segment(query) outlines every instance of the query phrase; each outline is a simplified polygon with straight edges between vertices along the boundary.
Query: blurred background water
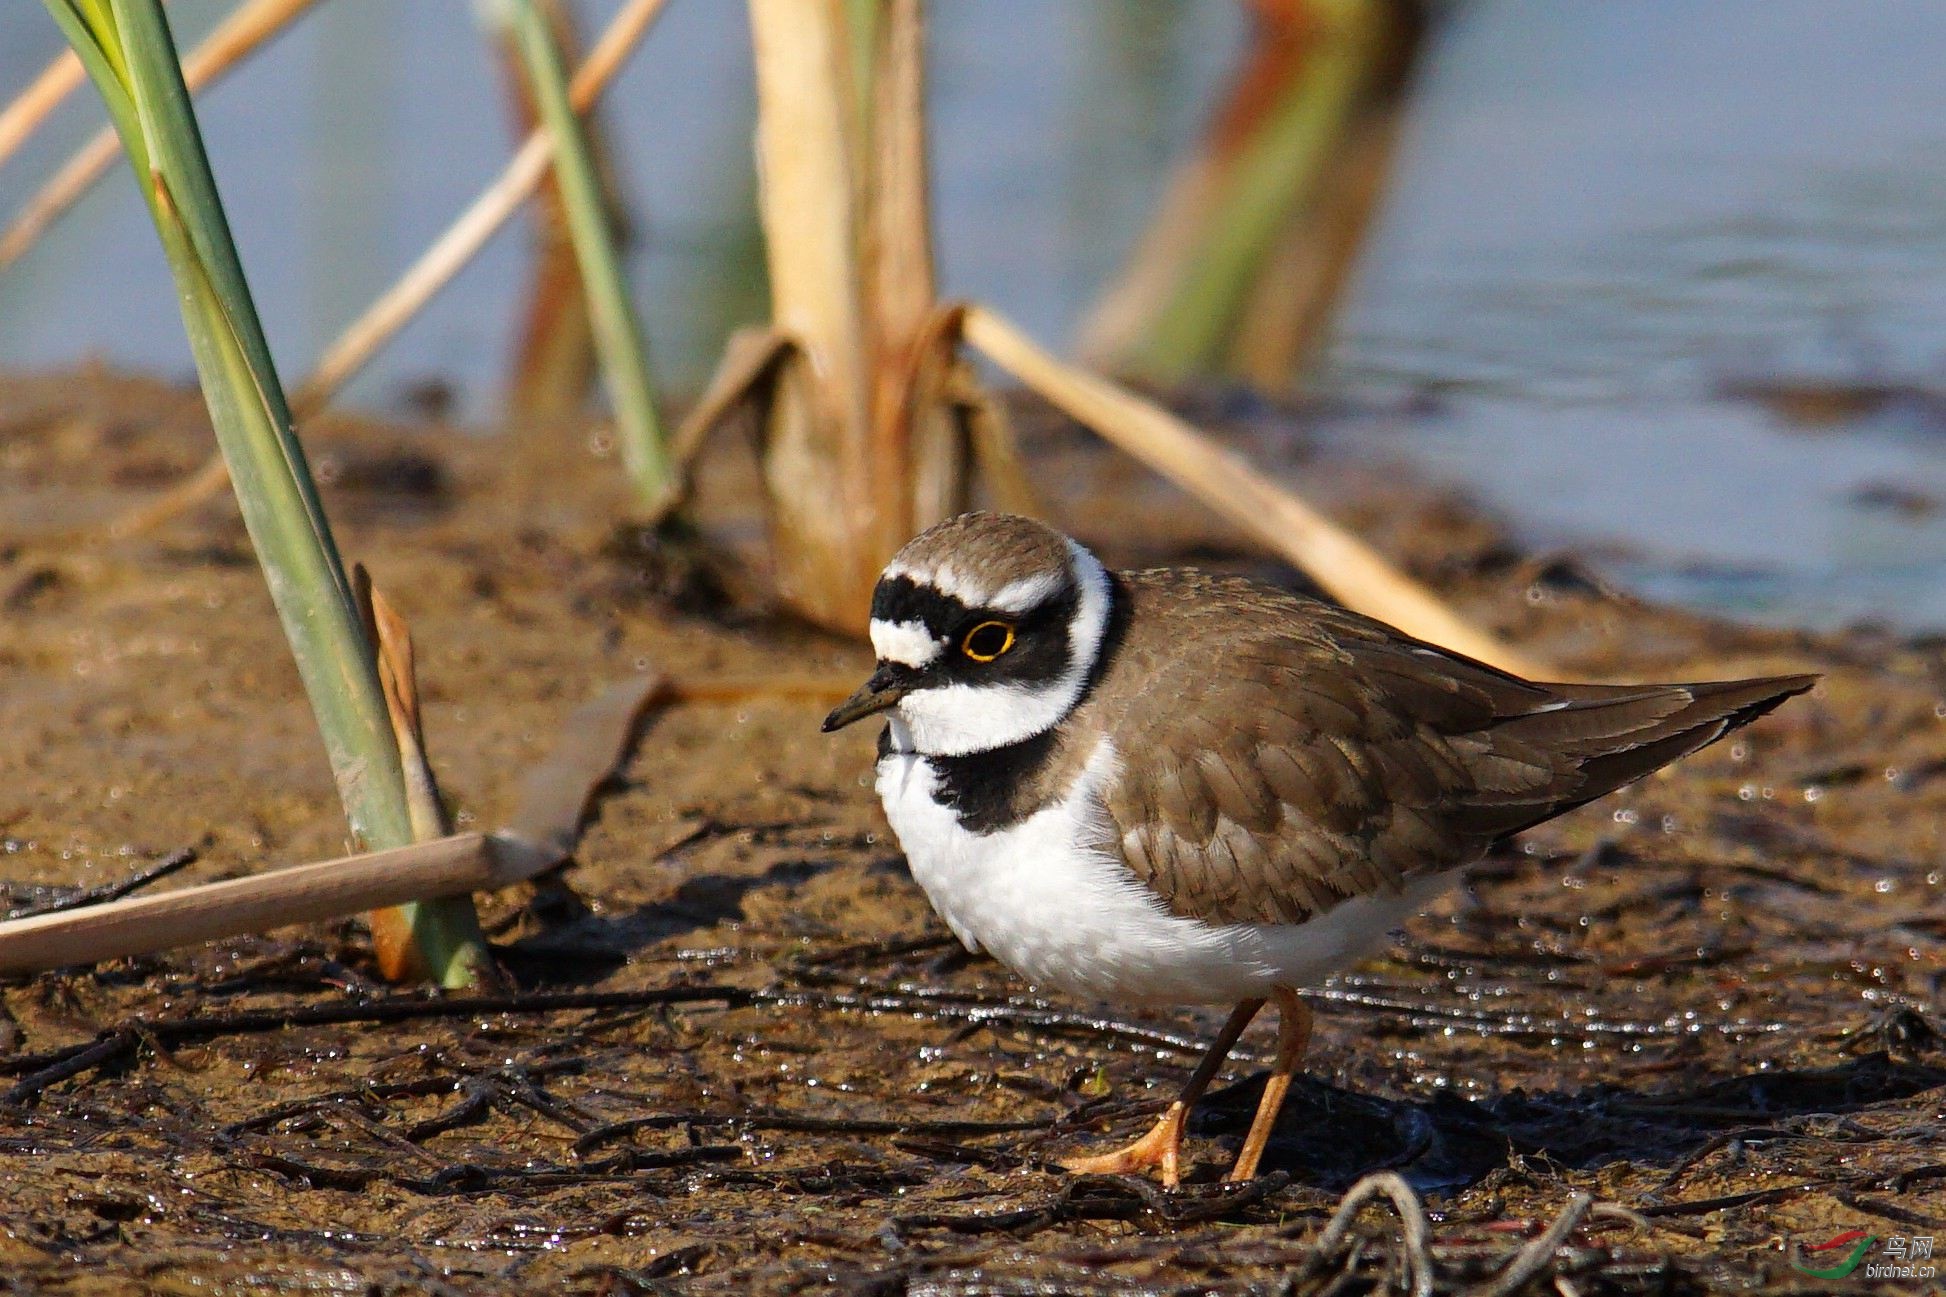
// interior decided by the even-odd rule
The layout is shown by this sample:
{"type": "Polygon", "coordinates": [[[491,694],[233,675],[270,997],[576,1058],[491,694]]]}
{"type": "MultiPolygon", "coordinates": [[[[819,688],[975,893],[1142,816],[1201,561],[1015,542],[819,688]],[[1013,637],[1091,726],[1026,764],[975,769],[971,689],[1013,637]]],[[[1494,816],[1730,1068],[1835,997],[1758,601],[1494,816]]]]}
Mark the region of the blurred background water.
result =
{"type": "MultiPolygon", "coordinates": [[[[1578,547],[1616,580],[1646,594],[1769,622],[1826,626],[1867,618],[1911,629],[1946,629],[1946,83],[1946,7],[1933,0],[1629,0],[1476,0],[1447,7],[1411,105],[1406,142],[1317,385],[1328,396],[1322,435],[1470,490],[1536,545],[1578,547]]],[[[934,0],[931,73],[938,252],[944,293],[992,301],[1044,339],[1068,339],[1143,228],[1176,158],[1196,137],[1247,33],[1233,0],[934,0]]],[[[272,343],[287,374],[297,373],[473,196],[506,158],[510,128],[498,68],[462,0],[332,0],[200,100],[212,154],[272,343]]],[[[700,383],[728,328],[764,313],[749,145],[753,104],[744,7],[729,0],[675,0],[605,103],[639,242],[633,268],[659,373],[673,390],[700,383]]],[[[90,358],[186,378],[190,369],[165,264],[123,169],[0,278],[0,367],[39,368],[90,358]]],[[[491,419],[525,285],[525,235],[505,233],[360,379],[347,398],[384,408],[429,378],[451,385],[467,417],[491,419]]],[[[101,117],[85,94],[0,173],[0,215],[10,214],[101,117]]],[[[61,46],[39,5],[0,5],[0,97],[23,85],[61,46]]],[[[186,45],[227,9],[217,0],[175,0],[170,12],[186,45]]],[[[583,6],[588,31],[612,3],[583,6]]]]}

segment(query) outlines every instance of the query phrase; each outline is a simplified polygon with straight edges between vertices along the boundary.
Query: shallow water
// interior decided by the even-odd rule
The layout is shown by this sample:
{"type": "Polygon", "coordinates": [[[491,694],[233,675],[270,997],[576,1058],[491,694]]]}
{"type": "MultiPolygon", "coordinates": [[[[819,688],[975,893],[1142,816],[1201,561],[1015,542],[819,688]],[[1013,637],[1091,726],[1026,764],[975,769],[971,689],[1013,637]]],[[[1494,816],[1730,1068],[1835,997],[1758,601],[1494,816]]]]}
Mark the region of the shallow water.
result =
{"type": "MultiPolygon", "coordinates": [[[[1331,420],[1332,435],[1474,490],[1538,544],[1592,549],[1606,575],[1649,595],[1778,623],[1824,625],[1870,617],[1912,628],[1946,628],[1946,373],[1946,81],[1936,75],[1946,11],[1918,0],[1838,7],[1809,0],[1644,0],[1623,6],[1480,0],[1449,20],[1417,104],[1390,205],[1364,264],[1323,382],[1361,413],[1331,420]],[[1847,387],[1858,410],[1808,428],[1757,398],[1788,388],[1847,387]]],[[[1116,266],[1233,57],[1243,27],[1230,0],[1129,4],[947,1],[934,5],[937,203],[944,288],[996,302],[1042,337],[1065,338],[1116,266]]],[[[272,337],[287,370],[301,372],[323,345],[483,184],[507,148],[500,84],[465,5],[336,0],[206,99],[210,143],[272,337]]],[[[752,100],[741,5],[674,4],[609,103],[627,187],[646,233],[635,271],[659,365],[675,387],[698,381],[724,329],[761,312],[747,145],[752,100]]],[[[169,374],[189,371],[164,271],[127,178],[119,173],[35,253],[0,277],[0,365],[40,367],[91,354],[169,374]]],[[[466,413],[490,413],[522,280],[522,240],[505,234],[352,391],[381,405],[430,375],[453,383],[466,413]]],[[[52,26],[33,5],[0,9],[0,86],[19,86],[58,46],[52,26]]],[[[0,176],[0,212],[8,212],[96,118],[79,105],[0,176]]],[[[178,0],[181,30],[201,32],[222,6],[178,0]]]]}
{"type": "Polygon", "coordinates": [[[1661,0],[1615,7],[1500,0],[1471,7],[1449,29],[1421,93],[1392,198],[1335,348],[1335,382],[1348,390],[1438,393],[1415,419],[1351,425],[1365,440],[1477,491],[1539,542],[1602,548],[1610,574],[1647,594],[1774,622],[1827,625],[1872,617],[1911,627],[1946,627],[1946,149],[1946,83],[1934,73],[1946,40],[1946,10],[1918,2],[1839,7],[1796,0],[1731,0],[1704,6],[1661,0]],[[1851,396],[1837,418],[1782,403],[1778,387],[1851,396]]]}

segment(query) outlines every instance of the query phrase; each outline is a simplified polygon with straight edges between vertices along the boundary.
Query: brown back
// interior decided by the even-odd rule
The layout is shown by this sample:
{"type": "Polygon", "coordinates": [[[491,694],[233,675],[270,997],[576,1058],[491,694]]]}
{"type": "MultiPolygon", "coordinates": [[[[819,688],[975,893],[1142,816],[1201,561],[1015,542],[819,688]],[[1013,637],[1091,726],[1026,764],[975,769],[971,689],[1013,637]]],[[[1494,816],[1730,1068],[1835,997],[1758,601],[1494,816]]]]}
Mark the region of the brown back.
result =
{"type": "Polygon", "coordinates": [[[1073,716],[1069,744],[1085,752],[1099,733],[1115,733],[1124,771],[1103,795],[1113,832],[1107,845],[1178,914],[1221,923],[1295,923],[1326,911],[1350,896],[1399,890],[1408,879],[1468,864],[1496,840],[1605,794],[1715,740],[1815,683],[1812,675],[1678,685],[1606,686],[1532,683],[1419,641],[1356,614],[1241,580],[1173,569],[1120,574],[1127,614],[1103,677],[1073,716]]]}

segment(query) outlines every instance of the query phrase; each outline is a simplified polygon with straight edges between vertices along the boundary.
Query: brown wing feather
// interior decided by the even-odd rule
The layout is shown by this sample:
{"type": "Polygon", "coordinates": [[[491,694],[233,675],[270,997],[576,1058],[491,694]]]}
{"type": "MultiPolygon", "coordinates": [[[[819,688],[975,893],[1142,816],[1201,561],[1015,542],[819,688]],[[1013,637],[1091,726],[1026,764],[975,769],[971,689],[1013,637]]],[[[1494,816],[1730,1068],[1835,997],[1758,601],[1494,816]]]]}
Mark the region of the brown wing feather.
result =
{"type": "Polygon", "coordinates": [[[1414,640],[1357,615],[1242,581],[1184,572],[1124,573],[1121,584],[1133,610],[1104,682],[1076,719],[1124,737],[1123,773],[1103,794],[1115,851],[1178,914],[1224,923],[1298,923],[1353,895],[1397,891],[1410,878],[1467,864],[1496,839],[1583,804],[1717,739],[1815,682],[1808,676],[1667,686],[1546,685],[1529,682],[1414,640]]]}

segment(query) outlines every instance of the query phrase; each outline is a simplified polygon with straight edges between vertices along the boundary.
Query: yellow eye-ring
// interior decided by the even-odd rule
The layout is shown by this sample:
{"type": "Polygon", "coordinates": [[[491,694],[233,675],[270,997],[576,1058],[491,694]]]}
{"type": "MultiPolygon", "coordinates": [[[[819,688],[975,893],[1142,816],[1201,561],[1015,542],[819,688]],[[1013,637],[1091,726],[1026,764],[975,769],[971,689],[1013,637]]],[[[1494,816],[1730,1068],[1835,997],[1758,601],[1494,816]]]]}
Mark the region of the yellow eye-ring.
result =
{"type": "Polygon", "coordinates": [[[1013,647],[1015,640],[1014,628],[1008,623],[996,620],[989,620],[978,624],[965,634],[961,644],[961,650],[968,658],[981,663],[991,662],[1007,652],[1013,647]]]}

